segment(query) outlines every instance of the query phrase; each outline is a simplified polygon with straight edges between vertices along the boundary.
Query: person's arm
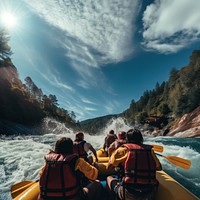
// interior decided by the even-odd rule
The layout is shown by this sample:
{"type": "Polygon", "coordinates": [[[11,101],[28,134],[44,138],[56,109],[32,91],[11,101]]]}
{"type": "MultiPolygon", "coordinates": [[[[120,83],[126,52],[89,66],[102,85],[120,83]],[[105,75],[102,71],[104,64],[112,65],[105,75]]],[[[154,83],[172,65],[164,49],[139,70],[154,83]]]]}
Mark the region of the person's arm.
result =
{"type": "Polygon", "coordinates": [[[103,147],[104,151],[106,148],[106,138],[108,137],[105,137],[103,147]]]}
{"type": "Polygon", "coordinates": [[[128,151],[126,147],[120,147],[115,151],[114,151],[110,158],[109,163],[108,161],[107,169],[108,169],[113,166],[116,167],[120,164],[125,162],[125,161],[127,157],[128,151]]]}
{"type": "Polygon", "coordinates": [[[160,171],[161,169],[162,171],[162,166],[159,160],[153,150],[151,152],[154,159],[156,163],[156,170],[160,171]]]}
{"type": "Polygon", "coordinates": [[[89,149],[91,150],[94,155],[96,159],[96,162],[98,162],[98,158],[96,152],[97,151],[93,148],[92,144],[89,149]]]}
{"type": "Polygon", "coordinates": [[[76,162],[75,166],[75,170],[79,170],[81,172],[90,180],[96,180],[98,175],[98,170],[87,162],[82,158],[79,158],[76,162]]]}
{"type": "Polygon", "coordinates": [[[115,142],[113,142],[108,149],[108,156],[110,157],[112,153],[115,149],[115,142]]]}

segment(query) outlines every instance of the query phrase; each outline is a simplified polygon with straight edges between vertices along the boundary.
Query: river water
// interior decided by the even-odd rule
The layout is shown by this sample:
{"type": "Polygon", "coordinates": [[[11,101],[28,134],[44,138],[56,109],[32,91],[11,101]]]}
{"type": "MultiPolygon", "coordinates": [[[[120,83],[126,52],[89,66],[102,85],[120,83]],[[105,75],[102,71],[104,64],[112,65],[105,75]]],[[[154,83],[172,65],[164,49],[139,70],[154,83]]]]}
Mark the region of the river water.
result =
{"type": "MultiPolygon", "coordinates": [[[[74,138],[74,134],[72,130],[65,128],[58,123],[58,127],[53,130],[49,130],[49,133],[44,135],[20,136],[0,136],[0,200],[12,200],[9,191],[12,184],[25,180],[36,180],[39,178],[38,173],[44,163],[44,155],[49,152],[49,148],[53,148],[56,140],[62,136],[74,138]]],[[[162,145],[164,148],[163,155],[170,156],[176,156],[190,160],[192,164],[189,170],[183,169],[172,164],[164,158],[160,157],[159,158],[165,171],[198,197],[200,199],[200,167],[199,163],[200,159],[200,138],[186,138],[164,137],[148,137],[144,136],[144,143],[162,145]]],[[[102,135],[92,136],[85,133],[85,140],[89,142],[97,149],[102,146],[106,134],[110,129],[114,129],[117,132],[121,130],[127,131],[130,127],[124,124],[123,119],[117,119],[108,125],[102,133],[102,135]]]]}

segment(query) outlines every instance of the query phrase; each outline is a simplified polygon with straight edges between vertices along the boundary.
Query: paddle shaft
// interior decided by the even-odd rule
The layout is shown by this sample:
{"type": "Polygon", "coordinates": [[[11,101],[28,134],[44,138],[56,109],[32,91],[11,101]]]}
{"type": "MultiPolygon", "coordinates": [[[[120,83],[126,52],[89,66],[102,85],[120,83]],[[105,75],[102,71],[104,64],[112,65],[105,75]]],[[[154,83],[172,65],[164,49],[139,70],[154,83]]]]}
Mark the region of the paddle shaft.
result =
{"type": "Polygon", "coordinates": [[[152,147],[153,145],[153,150],[159,152],[161,152],[162,154],[163,150],[163,146],[158,145],[154,145],[153,143],[152,147]]]}
{"type": "Polygon", "coordinates": [[[175,165],[181,167],[185,169],[189,169],[191,165],[191,162],[190,161],[179,157],[173,156],[165,156],[157,153],[155,154],[165,158],[170,162],[175,165]]]}

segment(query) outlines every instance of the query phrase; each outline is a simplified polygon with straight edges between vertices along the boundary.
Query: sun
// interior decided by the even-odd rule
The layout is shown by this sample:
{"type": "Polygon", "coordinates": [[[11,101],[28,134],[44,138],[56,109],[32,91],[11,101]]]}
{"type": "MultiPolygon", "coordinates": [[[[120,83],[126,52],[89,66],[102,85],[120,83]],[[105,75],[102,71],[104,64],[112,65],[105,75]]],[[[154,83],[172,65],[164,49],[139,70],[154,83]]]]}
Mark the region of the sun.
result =
{"type": "Polygon", "coordinates": [[[13,15],[13,14],[9,12],[4,12],[6,13],[2,13],[1,18],[2,23],[6,28],[11,29],[15,27],[16,27],[17,23],[17,17],[13,15]]]}

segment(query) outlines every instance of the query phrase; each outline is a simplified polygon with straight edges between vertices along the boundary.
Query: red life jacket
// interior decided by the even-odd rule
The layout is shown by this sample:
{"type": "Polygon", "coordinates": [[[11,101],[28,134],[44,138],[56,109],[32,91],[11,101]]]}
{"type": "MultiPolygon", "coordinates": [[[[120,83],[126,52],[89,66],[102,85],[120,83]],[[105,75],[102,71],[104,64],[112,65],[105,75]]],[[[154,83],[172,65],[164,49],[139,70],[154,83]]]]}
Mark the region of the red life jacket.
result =
{"type": "Polygon", "coordinates": [[[109,147],[117,138],[118,137],[114,134],[107,134],[105,141],[105,145],[108,149],[109,147]]]}
{"type": "Polygon", "coordinates": [[[83,140],[81,141],[74,141],[73,148],[74,153],[78,154],[79,157],[84,158],[87,162],[87,157],[88,155],[86,151],[84,149],[84,144],[87,142],[83,140]]]}
{"type": "Polygon", "coordinates": [[[126,140],[120,139],[116,139],[115,142],[116,142],[115,145],[115,149],[119,148],[121,146],[126,143],[126,140]]]}
{"type": "Polygon", "coordinates": [[[152,146],[148,145],[128,144],[124,144],[123,146],[129,149],[128,154],[124,166],[124,176],[123,180],[125,184],[150,185],[158,185],[158,181],[156,179],[156,163],[152,155],[151,150],[152,146]]]}
{"type": "Polygon", "coordinates": [[[59,154],[51,153],[45,156],[46,163],[45,168],[40,178],[40,195],[41,199],[52,198],[59,198],[57,199],[64,197],[67,199],[79,199],[80,197],[80,191],[81,193],[79,181],[75,174],[75,165],[76,161],[78,158],[76,154],[66,155],[66,156],[59,154]]]}

